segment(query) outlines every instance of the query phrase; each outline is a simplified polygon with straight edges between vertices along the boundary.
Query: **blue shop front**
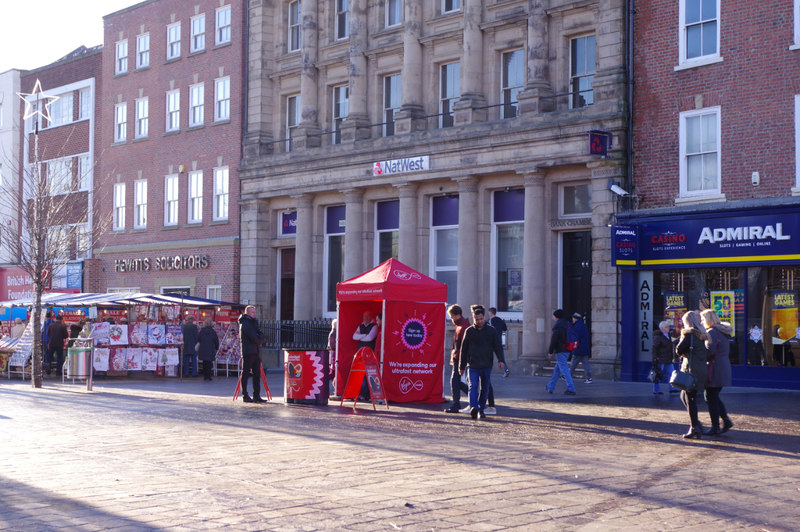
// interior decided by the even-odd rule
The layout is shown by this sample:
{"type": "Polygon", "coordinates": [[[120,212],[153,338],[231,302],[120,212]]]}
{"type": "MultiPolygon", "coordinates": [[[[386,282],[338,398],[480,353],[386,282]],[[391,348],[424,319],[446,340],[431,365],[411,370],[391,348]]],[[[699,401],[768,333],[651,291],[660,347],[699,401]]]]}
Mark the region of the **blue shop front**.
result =
{"type": "Polygon", "coordinates": [[[707,213],[653,216],[618,215],[618,225],[612,226],[612,262],[620,271],[621,293],[621,361],[620,376],[622,380],[645,381],[651,366],[653,337],[662,322],[668,322],[676,336],[682,327],[681,316],[689,310],[713,309],[734,327],[730,355],[733,366],[733,385],[793,389],[800,389],[800,369],[795,358],[800,358],[800,325],[798,316],[800,284],[800,205],[756,210],[717,210],[707,213]]]}

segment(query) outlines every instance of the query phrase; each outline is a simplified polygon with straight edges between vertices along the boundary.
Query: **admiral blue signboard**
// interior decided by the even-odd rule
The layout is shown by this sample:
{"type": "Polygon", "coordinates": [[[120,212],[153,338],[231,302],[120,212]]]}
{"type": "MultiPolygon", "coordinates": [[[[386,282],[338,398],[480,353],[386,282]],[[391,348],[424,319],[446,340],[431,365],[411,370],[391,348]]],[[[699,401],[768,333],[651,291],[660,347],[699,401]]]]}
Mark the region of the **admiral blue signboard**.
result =
{"type": "Polygon", "coordinates": [[[638,262],[638,230],[636,226],[612,226],[612,264],[616,266],[636,266],[638,262]]]}
{"type": "MultiPolygon", "coordinates": [[[[647,222],[637,225],[639,240],[638,254],[639,266],[647,269],[679,266],[751,264],[800,261],[800,211],[776,214],[711,217],[691,219],[682,218],[669,221],[647,222]]],[[[631,264],[617,260],[616,265],[627,266],[631,264]]],[[[614,250],[615,257],[619,257],[616,246],[614,250]]]]}

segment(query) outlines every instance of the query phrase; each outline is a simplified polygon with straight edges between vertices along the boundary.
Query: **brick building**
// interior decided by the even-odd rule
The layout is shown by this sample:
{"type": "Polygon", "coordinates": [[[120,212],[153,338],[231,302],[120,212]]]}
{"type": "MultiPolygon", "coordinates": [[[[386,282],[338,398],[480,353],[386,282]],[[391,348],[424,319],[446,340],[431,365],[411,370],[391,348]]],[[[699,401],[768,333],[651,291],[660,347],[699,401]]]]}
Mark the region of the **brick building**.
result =
{"type": "Polygon", "coordinates": [[[105,209],[102,214],[111,219],[111,229],[100,237],[98,282],[102,291],[180,292],[196,296],[238,301],[239,240],[238,169],[241,150],[244,21],[241,1],[202,0],[194,3],[177,0],[147,0],[104,17],[103,90],[101,135],[103,183],[98,187],[105,209]]]}
{"type": "Polygon", "coordinates": [[[622,182],[625,166],[624,2],[620,0],[572,1],[386,0],[251,2],[249,12],[249,83],[241,181],[242,215],[241,298],[273,310],[278,319],[303,319],[336,314],[335,285],[392,257],[448,284],[448,303],[494,305],[511,324],[507,357],[516,371],[529,372],[544,362],[554,309],[561,306],[590,316],[597,373],[610,375],[616,354],[616,277],[608,262],[610,241],[607,227],[613,207],[608,179],[622,182]],[[608,158],[589,154],[588,132],[604,130],[612,141],[608,158]]]}
{"type": "MultiPolygon", "coordinates": [[[[18,182],[23,193],[21,202],[31,199],[35,162],[37,158],[46,181],[46,190],[42,193],[52,198],[53,204],[48,210],[46,223],[60,236],[60,241],[69,243],[64,248],[65,253],[57,252],[57,262],[67,262],[52,272],[51,289],[61,291],[90,291],[96,289],[91,273],[98,225],[94,192],[99,154],[97,108],[100,97],[100,86],[102,55],[101,46],[87,48],[82,46],[55,62],[37,69],[23,72],[20,78],[21,93],[32,93],[38,83],[44,94],[57,97],[44,111],[44,99],[37,104],[34,96],[29,96],[30,104],[17,100],[19,117],[24,116],[27,107],[34,109],[38,106],[42,113],[35,113],[22,123],[22,136],[18,182]],[[38,154],[34,135],[38,127],[38,154]]],[[[16,292],[24,289],[17,285],[16,292]]]]}
{"type": "Polygon", "coordinates": [[[636,341],[622,342],[623,376],[641,380],[649,370],[651,337],[661,319],[680,327],[678,316],[688,309],[713,308],[736,329],[731,344],[734,384],[799,387],[800,377],[791,348],[797,349],[800,276],[800,173],[798,163],[800,100],[798,56],[800,52],[800,4],[795,0],[773,0],[761,3],[681,0],[636,3],[633,48],[634,52],[633,175],[628,190],[636,193],[622,201],[619,240],[627,250],[636,237],[639,252],[621,259],[623,338],[636,341]]]}
{"type": "MultiPolygon", "coordinates": [[[[20,91],[20,70],[10,69],[0,74],[0,183],[8,186],[17,182],[16,176],[18,172],[19,165],[21,133],[19,107],[20,101],[17,95],[20,91]]],[[[19,211],[18,207],[0,202],[0,220],[5,223],[9,220],[15,223],[19,211]]],[[[15,262],[16,251],[10,243],[0,241],[0,264],[15,262]]]]}

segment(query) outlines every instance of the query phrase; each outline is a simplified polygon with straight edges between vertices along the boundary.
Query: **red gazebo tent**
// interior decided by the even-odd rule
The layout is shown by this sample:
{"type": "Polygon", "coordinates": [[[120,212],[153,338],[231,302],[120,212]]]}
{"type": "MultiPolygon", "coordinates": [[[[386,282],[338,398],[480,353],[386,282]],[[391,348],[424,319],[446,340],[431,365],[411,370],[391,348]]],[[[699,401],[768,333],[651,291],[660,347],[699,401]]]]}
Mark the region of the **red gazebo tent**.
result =
{"type": "Polygon", "coordinates": [[[376,341],[376,354],[381,367],[381,372],[387,400],[397,402],[443,402],[444,348],[447,286],[414,270],[395,259],[390,259],[378,266],[354,278],[337,284],[338,326],[336,392],[340,395],[344,389],[352,360],[357,348],[357,342],[351,338],[362,320],[363,313],[368,310],[374,315],[383,314],[383,324],[376,341]]]}

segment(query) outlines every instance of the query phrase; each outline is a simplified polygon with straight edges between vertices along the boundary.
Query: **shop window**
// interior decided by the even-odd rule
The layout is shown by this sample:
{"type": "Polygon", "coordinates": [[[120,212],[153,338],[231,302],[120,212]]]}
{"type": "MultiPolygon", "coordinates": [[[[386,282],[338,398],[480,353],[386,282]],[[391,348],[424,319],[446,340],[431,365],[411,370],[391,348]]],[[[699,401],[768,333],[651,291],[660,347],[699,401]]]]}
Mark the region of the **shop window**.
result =
{"type": "Polygon", "coordinates": [[[325,213],[325,241],[324,245],[325,265],[323,274],[324,310],[329,315],[336,312],[336,284],[344,280],[345,226],[345,205],[327,207],[325,213]]]}
{"type": "Polygon", "coordinates": [[[332,126],[333,132],[332,143],[337,144],[341,143],[341,127],[349,112],[349,85],[341,85],[333,88],[332,117],[332,126]]]}
{"type": "Polygon", "coordinates": [[[524,189],[514,189],[506,191],[496,191],[493,195],[492,262],[493,284],[490,296],[499,312],[522,312],[523,308],[522,276],[523,272],[524,228],[524,189]]]}
{"type": "Polygon", "coordinates": [[[431,208],[432,212],[431,221],[432,236],[431,241],[431,270],[435,279],[447,285],[447,301],[454,304],[457,300],[458,262],[458,219],[459,197],[447,195],[432,198],[431,208]]]}
{"type": "Polygon", "coordinates": [[[137,44],[136,67],[137,69],[144,68],[149,66],[150,52],[150,42],[149,33],[145,33],[137,36],[137,44]]]}
{"type": "Polygon", "coordinates": [[[440,72],[439,127],[444,128],[452,127],[454,123],[452,108],[460,96],[460,63],[451,63],[440,66],[440,72]]]}
{"type": "Polygon", "coordinates": [[[301,4],[300,0],[289,2],[288,19],[288,52],[299,51],[302,43],[301,38],[301,4]]]}
{"type": "Polygon", "coordinates": [[[691,197],[717,195],[721,193],[720,184],[720,147],[719,142],[720,136],[720,107],[713,107],[704,109],[684,112],[680,114],[680,191],[681,197],[691,197]]]}
{"type": "Polygon", "coordinates": [[[349,6],[350,0],[335,0],[336,7],[335,20],[335,32],[337,40],[347,38],[349,35],[349,27],[350,13],[349,6]]]}
{"type": "Polygon", "coordinates": [[[522,91],[524,84],[525,66],[523,49],[502,53],[501,89],[502,115],[502,119],[512,118],[516,117],[518,113],[518,94],[522,91]]]}
{"type": "Polygon", "coordinates": [[[591,216],[591,188],[589,184],[580,184],[576,185],[563,185],[559,187],[559,216],[564,218],[575,217],[582,217],[591,216]]]}
{"type": "Polygon", "coordinates": [[[398,258],[399,226],[399,200],[393,200],[376,203],[376,237],[375,254],[376,264],[382,263],[390,258],[398,258]]]}
{"type": "Polygon", "coordinates": [[[719,0],[681,0],[679,12],[679,28],[680,34],[679,41],[680,65],[701,61],[713,60],[719,57],[719,10],[720,4],[719,0]]]}
{"type": "Polygon", "coordinates": [[[580,108],[593,104],[593,79],[596,68],[596,47],[594,35],[589,35],[571,39],[570,82],[570,108],[580,108]]]}
{"type": "Polygon", "coordinates": [[[400,110],[401,102],[401,75],[398,74],[384,76],[384,85],[383,104],[384,112],[383,137],[394,136],[394,118],[396,113],[400,110]]]}

